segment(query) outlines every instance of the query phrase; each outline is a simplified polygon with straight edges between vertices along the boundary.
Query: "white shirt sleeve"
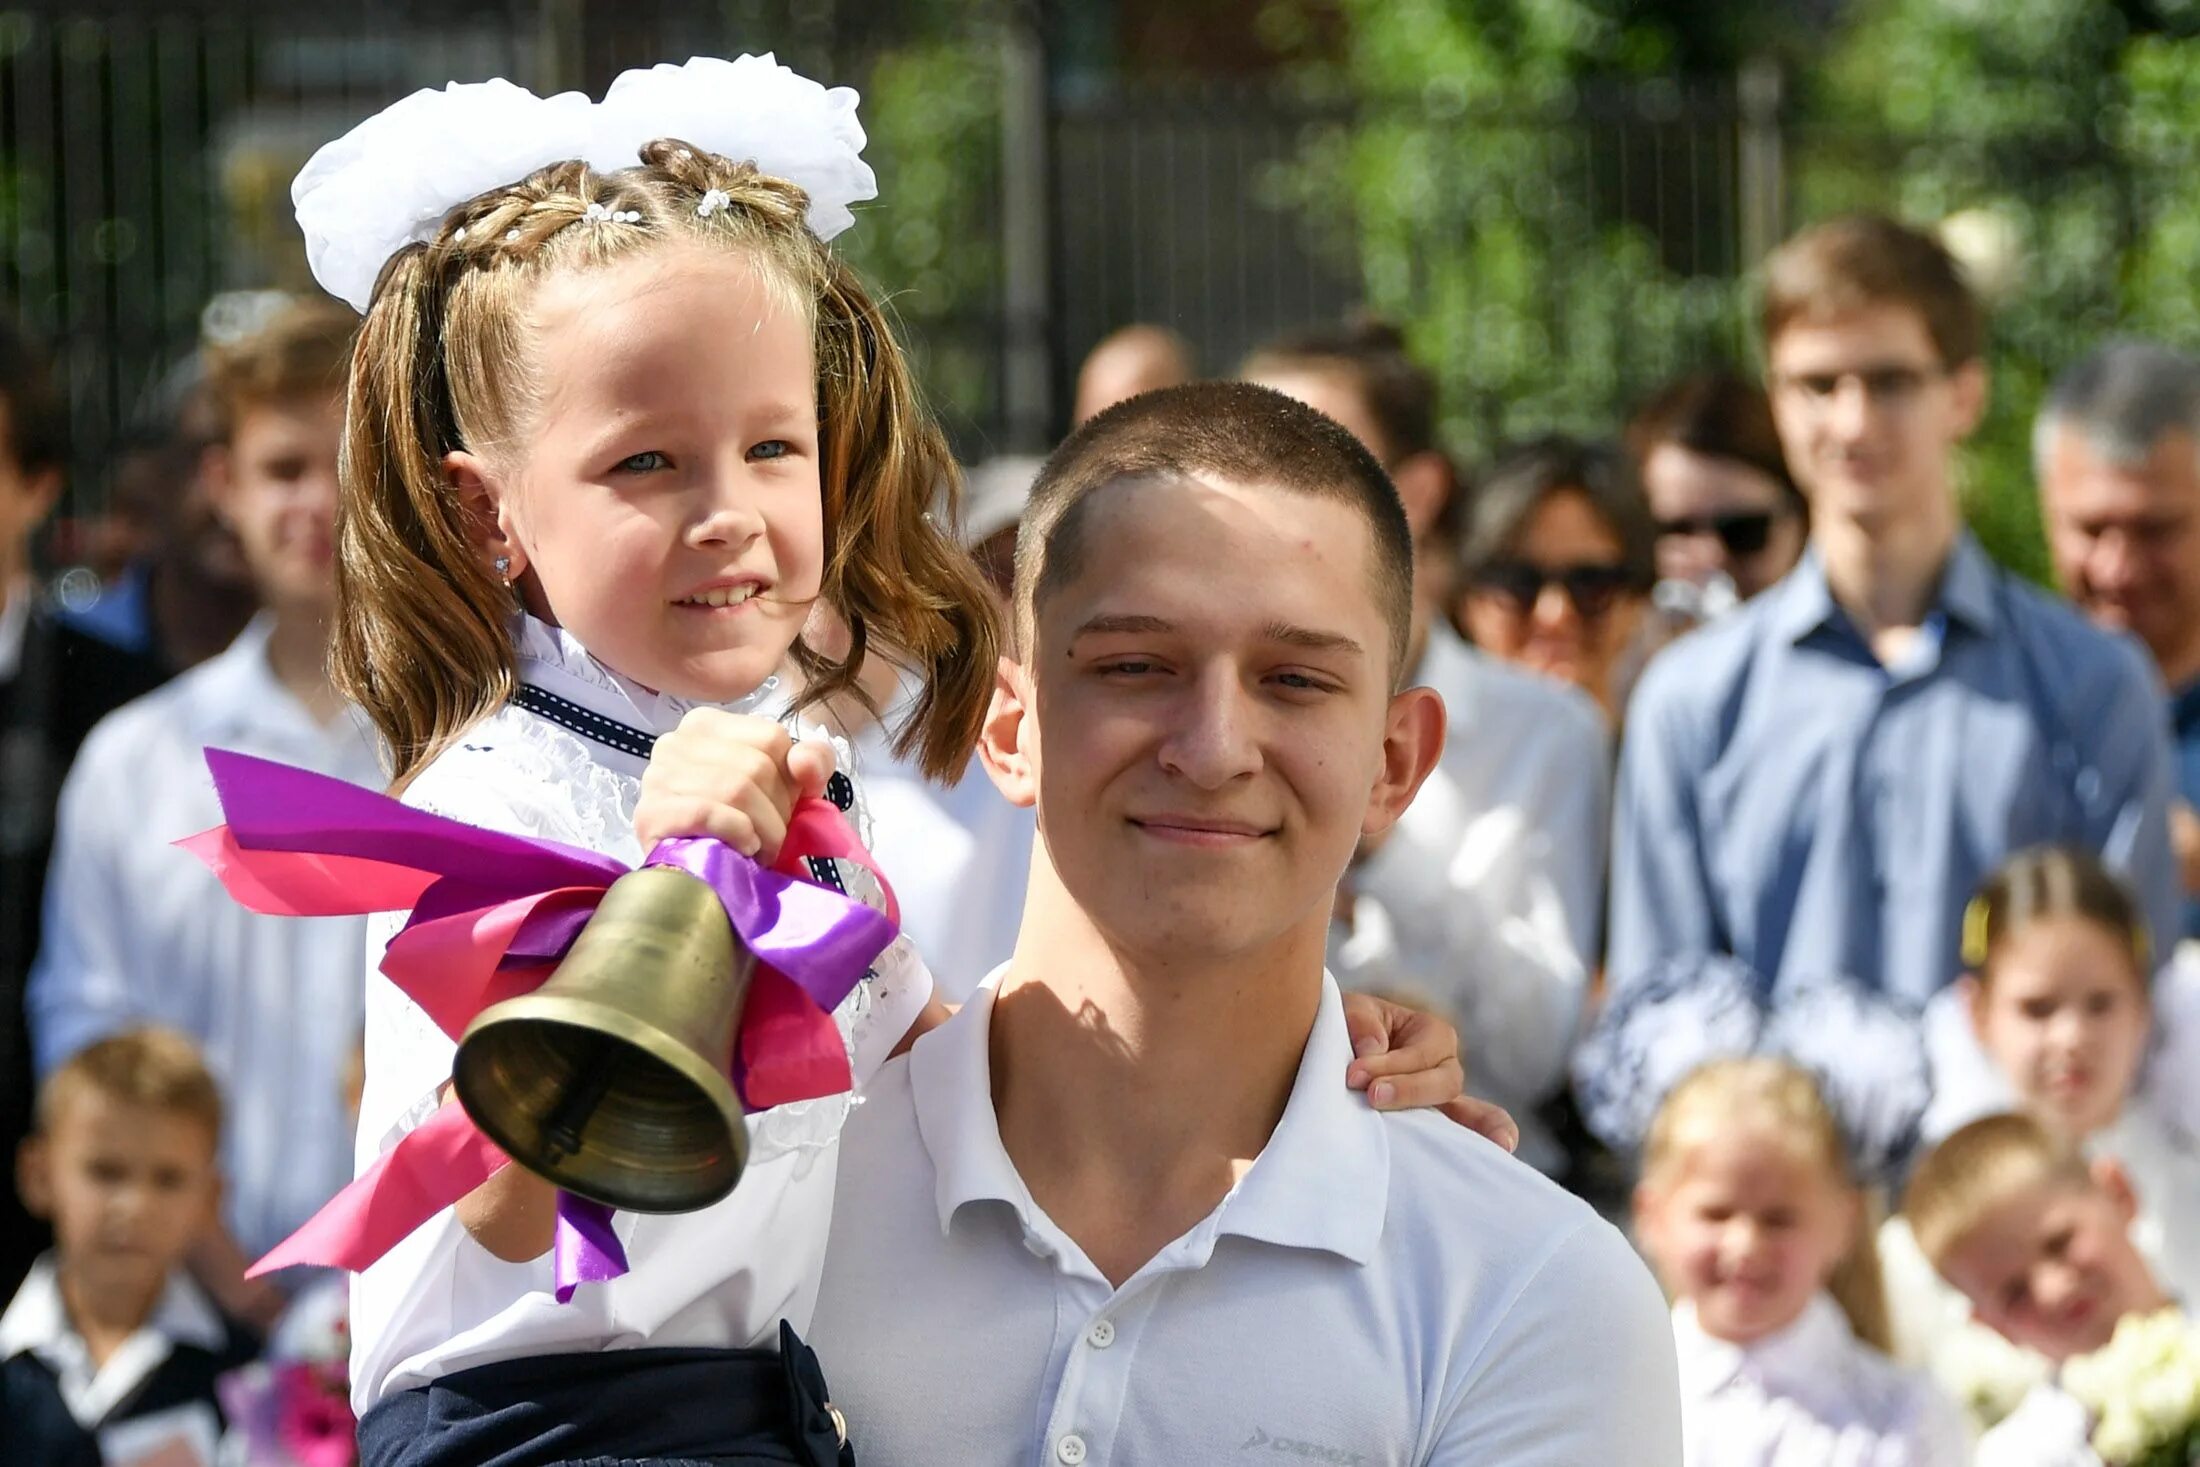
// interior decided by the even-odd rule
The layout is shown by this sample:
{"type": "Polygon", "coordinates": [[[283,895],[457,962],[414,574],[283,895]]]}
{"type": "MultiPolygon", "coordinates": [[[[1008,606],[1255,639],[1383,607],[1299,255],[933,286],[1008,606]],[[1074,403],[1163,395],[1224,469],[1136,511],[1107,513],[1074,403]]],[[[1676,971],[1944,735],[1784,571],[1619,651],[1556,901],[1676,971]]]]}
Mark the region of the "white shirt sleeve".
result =
{"type": "Polygon", "coordinates": [[[1578,1467],[1592,1463],[1626,1463],[1630,1467],[1682,1467],[1682,1436],[1675,1344],[1667,1305],[1642,1261],[1614,1229],[1587,1221],[1554,1248],[1540,1269],[1520,1280],[1515,1301],[1480,1349],[1462,1390],[1448,1412],[1427,1462],[1430,1467],[1578,1467]]]}
{"type": "Polygon", "coordinates": [[[133,827],[131,803],[114,798],[117,756],[128,752],[118,741],[122,728],[110,721],[94,731],[64,782],[57,809],[54,847],[44,897],[41,946],[28,979],[26,1002],[38,1073],[47,1073],[90,1044],[152,1014],[152,995],[140,990],[125,940],[130,925],[113,920],[113,914],[131,905],[115,862],[118,841],[144,834],[133,827]]]}

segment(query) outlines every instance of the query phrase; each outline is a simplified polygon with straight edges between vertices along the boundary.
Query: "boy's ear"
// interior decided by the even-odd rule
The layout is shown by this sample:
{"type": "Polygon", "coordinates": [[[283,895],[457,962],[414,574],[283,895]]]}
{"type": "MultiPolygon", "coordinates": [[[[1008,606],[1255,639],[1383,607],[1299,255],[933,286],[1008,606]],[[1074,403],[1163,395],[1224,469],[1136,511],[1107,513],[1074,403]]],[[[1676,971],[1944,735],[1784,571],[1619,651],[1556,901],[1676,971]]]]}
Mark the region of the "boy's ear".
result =
{"type": "Polygon", "coordinates": [[[1362,837],[1376,836],[1388,831],[1406,809],[1443,754],[1446,730],[1446,712],[1440,696],[1428,688],[1414,687],[1394,695],[1387,710],[1384,746],[1384,765],[1377,783],[1371,790],[1361,829],[1362,837]]]}
{"type": "Polygon", "coordinates": [[[1036,805],[1037,773],[1028,748],[1028,736],[1035,731],[1030,704],[1029,681],[1021,664],[1005,654],[998,661],[993,695],[981,725],[978,752],[988,774],[1000,793],[1013,805],[1029,809],[1036,805]]]}
{"type": "Polygon", "coordinates": [[[19,1196],[26,1211],[40,1220],[50,1220],[52,1209],[51,1147],[43,1136],[35,1134],[20,1142],[16,1156],[16,1179],[19,1196]]]}
{"type": "Polygon", "coordinates": [[[497,575],[504,580],[516,580],[525,568],[525,553],[514,534],[509,497],[480,456],[465,450],[453,450],[444,456],[442,468],[458,499],[470,539],[486,568],[502,557],[510,564],[497,575]]]}
{"type": "Polygon", "coordinates": [[[2121,1222],[2128,1227],[2137,1217],[2139,1200],[2138,1195],[2125,1168],[2115,1159],[2105,1155],[2094,1158],[2088,1165],[2088,1170],[2094,1184],[2115,1208],[2121,1222]]]}

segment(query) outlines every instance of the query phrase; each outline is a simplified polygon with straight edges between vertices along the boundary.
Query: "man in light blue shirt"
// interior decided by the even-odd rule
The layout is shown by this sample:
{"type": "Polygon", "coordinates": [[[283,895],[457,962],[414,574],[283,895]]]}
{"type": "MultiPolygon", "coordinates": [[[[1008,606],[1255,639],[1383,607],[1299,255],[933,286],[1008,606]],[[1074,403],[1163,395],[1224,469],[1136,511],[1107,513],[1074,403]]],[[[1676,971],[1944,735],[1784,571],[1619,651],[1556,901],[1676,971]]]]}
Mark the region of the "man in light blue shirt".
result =
{"type": "Polygon", "coordinates": [[[1851,217],[1792,239],[1768,263],[1764,318],[1768,377],[1783,447],[1812,507],[1811,549],[1793,574],[1730,617],[1676,644],[1649,667],[1630,706],[1618,784],[1608,973],[1622,1014],[1631,992],[1687,984],[1692,966],[1728,953],[1751,969],[1769,1006],[1797,981],[1844,977],[1907,1006],[1921,1006],[1958,975],[1961,915],[1976,886],[2013,850],[2040,842],[2069,842],[2100,853],[2136,886],[2160,943],[2177,931],[2178,903],[2167,825],[2173,768],[2161,689],[2140,648],[2091,626],[2076,610],[1996,568],[1961,524],[1952,473],[1955,448],[1975,426],[1987,400],[1981,310],[1938,243],[1886,220],[1851,217]]]}

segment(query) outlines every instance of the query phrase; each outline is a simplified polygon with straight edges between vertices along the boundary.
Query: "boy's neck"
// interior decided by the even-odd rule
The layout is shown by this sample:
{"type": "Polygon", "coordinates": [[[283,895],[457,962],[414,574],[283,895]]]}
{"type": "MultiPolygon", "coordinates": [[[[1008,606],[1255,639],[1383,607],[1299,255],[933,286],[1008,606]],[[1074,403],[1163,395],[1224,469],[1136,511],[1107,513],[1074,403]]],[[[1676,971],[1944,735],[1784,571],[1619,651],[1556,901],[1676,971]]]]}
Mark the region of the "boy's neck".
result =
{"type": "Polygon", "coordinates": [[[333,687],[329,669],[329,628],[322,609],[274,608],[274,618],[267,645],[267,660],[276,680],[304,706],[318,724],[326,724],[341,711],[342,700],[333,687]]]}
{"type": "Polygon", "coordinates": [[[1113,947],[1059,887],[1039,881],[1041,856],[1015,956],[993,1003],[990,1050],[993,1101],[1003,1145],[1036,1202],[1117,1285],[1213,1211],[1267,1145],[1289,1099],[1320,1002],[1326,927],[1318,918],[1261,951],[1202,966],[1113,947]]]}
{"type": "Polygon", "coordinates": [[[82,1277],[64,1262],[57,1268],[57,1279],[69,1323],[84,1342],[95,1368],[102,1367],[120,1346],[147,1323],[158,1304],[167,1282],[164,1274],[147,1286],[125,1283],[96,1284],[82,1277]]]}
{"type": "Polygon", "coordinates": [[[1956,547],[1961,528],[1951,502],[1945,513],[1922,514],[1897,526],[1875,527],[1829,518],[1813,530],[1831,596],[1851,620],[1860,635],[1885,657],[1889,640],[1900,642],[1923,625],[1933,607],[1948,563],[1956,547]]]}

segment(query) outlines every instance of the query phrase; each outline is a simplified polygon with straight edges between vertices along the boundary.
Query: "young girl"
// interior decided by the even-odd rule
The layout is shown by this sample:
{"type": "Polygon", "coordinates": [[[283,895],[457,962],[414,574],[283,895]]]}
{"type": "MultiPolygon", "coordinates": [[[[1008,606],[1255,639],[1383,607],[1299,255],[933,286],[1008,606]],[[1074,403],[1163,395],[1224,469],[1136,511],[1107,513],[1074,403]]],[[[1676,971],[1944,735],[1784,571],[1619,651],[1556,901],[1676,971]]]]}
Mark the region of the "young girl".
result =
{"type": "MultiPolygon", "coordinates": [[[[850,92],[826,92],[762,57],[627,73],[600,104],[493,83],[414,95],[317,154],[293,189],[318,279],[366,310],[349,393],[339,543],[338,678],[387,739],[405,801],[476,825],[548,838],[634,862],[660,837],[707,834],[768,862],[799,796],[824,793],[861,819],[833,746],[800,711],[850,691],[867,651],[907,664],[919,687],[898,745],[935,777],[961,771],[995,673],[996,638],[980,579],[925,513],[954,470],[879,309],[824,241],[872,191],[850,92]],[[821,600],[845,635],[838,657],[806,646],[801,631],[821,600]]],[[[844,1095],[752,1115],[747,1169],[729,1198],[696,1214],[617,1217],[630,1272],[554,1299],[552,1188],[513,1166],[410,1235],[354,1280],[352,1381],[365,1467],[618,1461],[824,1464],[850,1457],[815,1364],[782,1321],[807,1322],[823,1257],[844,1095]]],[[[454,1044],[394,985],[369,977],[359,1160],[368,1165],[446,1103],[454,1044]]],[[[899,941],[836,1012],[859,1086],[929,1012],[930,976],[899,941]]],[[[1400,1053],[1391,1095],[1425,1095],[1400,1053]]],[[[862,891],[865,874],[844,862],[830,875],[862,891]]]]}
{"type": "Polygon", "coordinates": [[[1715,1061],[1694,1071],[1667,1095],[1649,1131],[1634,1208],[1639,1239],[1674,1299],[1687,1464],[1698,1467],[1956,1467],[1967,1460],[1968,1444],[1958,1413],[1925,1378],[1899,1368],[1884,1356],[1885,1310],[1861,1192],[1853,1180],[1842,1129],[1811,1075],[1784,1059],[1756,1057],[1715,1061]]]}
{"type": "MultiPolygon", "coordinates": [[[[2068,847],[2038,847],[2017,853],[1986,882],[1966,913],[1963,960],[1968,970],[1958,989],[1973,1038],[2017,1106],[2065,1143],[2121,1166],[2142,1207],[2132,1233],[2174,1294],[2200,1298],[2200,1146],[2168,1115],[2144,1082],[2155,1019],[2150,984],[2153,968],[2145,923],[2129,890],[2094,855],[2068,847]]],[[[1944,1123],[1975,1118],[1951,1108],[1941,1111],[1944,1123]]]]}

